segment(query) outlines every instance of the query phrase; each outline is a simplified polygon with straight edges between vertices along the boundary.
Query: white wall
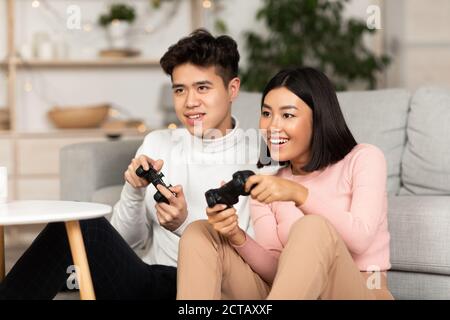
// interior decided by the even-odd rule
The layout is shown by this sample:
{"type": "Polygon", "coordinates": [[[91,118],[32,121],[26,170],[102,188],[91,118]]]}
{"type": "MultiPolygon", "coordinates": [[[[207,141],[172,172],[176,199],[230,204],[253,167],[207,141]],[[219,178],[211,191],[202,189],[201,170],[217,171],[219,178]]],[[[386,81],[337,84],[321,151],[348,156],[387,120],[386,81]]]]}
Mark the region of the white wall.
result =
{"type": "Polygon", "coordinates": [[[432,1],[414,0],[386,0],[387,20],[387,48],[394,57],[394,63],[389,71],[388,86],[403,87],[414,90],[422,86],[436,85],[441,86],[450,86],[450,0],[436,0],[432,1]]]}
{"type": "MultiPolygon", "coordinates": [[[[0,61],[3,60],[6,54],[6,5],[5,7],[6,2],[3,0],[0,3],[0,61]]],[[[5,107],[6,103],[6,89],[7,91],[6,82],[6,74],[4,70],[0,66],[0,108],[5,107]]]]}

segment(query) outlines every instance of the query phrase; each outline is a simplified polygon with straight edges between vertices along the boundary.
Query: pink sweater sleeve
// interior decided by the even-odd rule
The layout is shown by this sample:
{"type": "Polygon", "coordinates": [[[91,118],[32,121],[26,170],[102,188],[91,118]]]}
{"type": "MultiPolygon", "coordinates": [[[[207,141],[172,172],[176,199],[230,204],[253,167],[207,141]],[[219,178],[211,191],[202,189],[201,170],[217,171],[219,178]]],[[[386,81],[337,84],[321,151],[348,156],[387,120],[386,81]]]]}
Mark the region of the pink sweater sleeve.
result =
{"type": "Polygon", "coordinates": [[[279,239],[277,231],[277,222],[270,206],[258,202],[258,201],[251,199],[250,206],[252,221],[254,225],[255,235],[255,241],[250,236],[246,235],[246,240],[244,244],[240,246],[235,246],[236,250],[255,272],[259,274],[262,279],[269,283],[272,283],[277,270],[278,258],[282,249],[282,244],[279,239]]]}
{"type": "Polygon", "coordinates": [[[347,246],[351,252],[358,254],[365,252],[373,241],[377,230],[378,225],[382,217],[384,203],[384,199],[386,192],[386,162],[383,153],[377,147],[371,146],[363,149],[355,154],[350,161],[348,176],[353,189],[350,210],[346,211],[337,210],[326,198],[317,192],[309,194],[304,204],[299,207],[305,214],[314,214],[323,216],[330,221],[342,237],[347,246]]]}

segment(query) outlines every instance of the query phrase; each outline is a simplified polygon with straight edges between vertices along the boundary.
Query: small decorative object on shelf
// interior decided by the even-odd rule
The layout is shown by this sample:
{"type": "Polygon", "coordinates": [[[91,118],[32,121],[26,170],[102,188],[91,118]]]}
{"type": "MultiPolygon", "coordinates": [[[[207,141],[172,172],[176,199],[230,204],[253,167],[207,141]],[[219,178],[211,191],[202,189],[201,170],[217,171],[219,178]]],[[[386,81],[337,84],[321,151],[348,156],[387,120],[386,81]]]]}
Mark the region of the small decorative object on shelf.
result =
{"type": "Polygon", "coordinates": [[[102,128],[103,129],[107,131],[121,131],[129,129],[135,129],[139,132],[144,132],[148,129],[147,128],[143,120],[137,119],[129,119],[127,120],[113,120],[103,123],[102,128]]]}
{"type": "Polygon", "coordinates": [[[111,120],[104,122],[101,127],[107,137],[112,140],[116,140],[120,138],[124,132],[129,130],[133,130],[140,133],[144,133],[148,131],[148,127],[145,125],[144,121],[137,119],[131,119],[127,120],[111,120]]]}
{"type": "Polygon", "coordinates": [[[142,118],[136,118],[125,109],[128,109],[115,103],[113,103],[110,110],[109,114],[109,118],[103,123],[101,127],[103,131],[113,134],[117,132],[131,131],[135,131],[141,133],[146,133],[149,129],[142,118]]]}
{"type": "Polygon", "coordinates": [[[47,113],[50,119],[56,127],[64,129],[94,128],[99,128],[107,118],[111,107],[109,103],[94,105],[73,107],[75,106],[67,107],[54,107],[47,113]]]}
{"type": "MultiPolygon", "coordinates": [[[[32,47],[32,52],[33,58],[37,58],[45,60],[51,60],[53,57],[53,49],[52,44],[50,39],[50,35],[46,32],[38,31],[40,32],[36,32],[33,34],[32,47]]],[[[25,57],[29,54],[24,52],[26,56],[23,58],[31,58],[29,57],[25,57]]],[[[20,53],[22,54],[22,50],[20,53]]]]}
{"type": "Polygon", "coordinates": [[[1,166],[0,167],[0,203],[6,203],[8,199],[8,178],[7,167],[1,166]]]}
{"type": "Polygon", "coordinates": [[[99,51],[99,55],[100,57],[111,58],[116,58],[131,57],[135,57],[140,55],[140,51],[135,49],[107,49],[99,51]]]}
{"type": "Polygon", "coordinates": [[[115,4],[111,5],[108,13],[100,16],[98,23],[107,30],[107,35],[111,50],[112,49],[121,50],[125,49],[129,49],[129,39],[128,35],[129,35],[130,26],[134,21],[136,17],[135,10],[132,6],[125,4],[115,4]]]}
{"type": "Polygon", "coordinates": [[[6,108],[0,108],[0,130],[9,130],[10,126],[9,125],[9,110],[6,108]]]}

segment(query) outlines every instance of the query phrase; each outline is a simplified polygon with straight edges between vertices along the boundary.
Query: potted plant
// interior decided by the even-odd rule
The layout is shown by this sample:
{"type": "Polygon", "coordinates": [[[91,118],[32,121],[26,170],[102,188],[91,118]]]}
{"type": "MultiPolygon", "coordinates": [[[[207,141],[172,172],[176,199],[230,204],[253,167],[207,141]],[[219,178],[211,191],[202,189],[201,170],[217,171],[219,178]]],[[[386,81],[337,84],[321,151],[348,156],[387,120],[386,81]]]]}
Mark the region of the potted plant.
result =
{"type": "Polygon", "coordinates": [[[312,66],[330,75],[337,90],[346,90],[357,82],[364,84],[369,90],[377,87],[377,75],[385,70],[389,64],[391,58],[385,54],[377,55],[369,49],[364,41],[364,37],[376,31],[367,27],[366,22],[361,19],[345,18],[344,14],[345,6],[350,0],[263,0],[261,8],[258,12],[256,18],[264,23],[268,32],[262,33],[250,31],[245,33],[248,56],[248,67],[241,72],[243,87],[249,91],[261,91],[266,81],[274,75],[280,69],[292,66],[312,66]]]}
{"type": "Polygon", "coordinates": [[[109,12],[100,16],[98,23],[107,30],[108,40],[112,49],[125,49],[129,47],[128,39],[128,35],[131,25],[134,21],[136,17],[135,10],[132,6],[125,4],[114,4],[109,7],[109,12]]]}

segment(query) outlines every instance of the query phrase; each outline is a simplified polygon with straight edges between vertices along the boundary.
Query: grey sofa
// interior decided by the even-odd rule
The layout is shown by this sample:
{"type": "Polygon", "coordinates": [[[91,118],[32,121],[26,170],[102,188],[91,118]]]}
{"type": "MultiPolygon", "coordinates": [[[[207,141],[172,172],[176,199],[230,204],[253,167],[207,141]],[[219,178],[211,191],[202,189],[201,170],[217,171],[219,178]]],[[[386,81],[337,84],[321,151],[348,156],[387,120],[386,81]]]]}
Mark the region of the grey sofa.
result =
{"type": "MultiPolygon", "coordinates": [[[[349,126],[358,142],[373,143],[384,151],[388,165],[388,180],[387,185],[389,204],[388,214],[391,237],[391,255],[392,269],[389,273],[389,286],[396,299],[450,299],[450,90],[435,88],[423,88],[413,93],[401,89],[360,92],[345,92],[338,95],[344,114],[349,126]]],[[[90,201],[113,204],[118,200],[123,182],[123,173],[141,142],[140,140],[70,145],[64,148],[61,154],[61,198],[67,200],[90,201]]],[[[260,94],[242,92],[233,107],[233,112],[245,129],[258,126],[260,94]]]]}

